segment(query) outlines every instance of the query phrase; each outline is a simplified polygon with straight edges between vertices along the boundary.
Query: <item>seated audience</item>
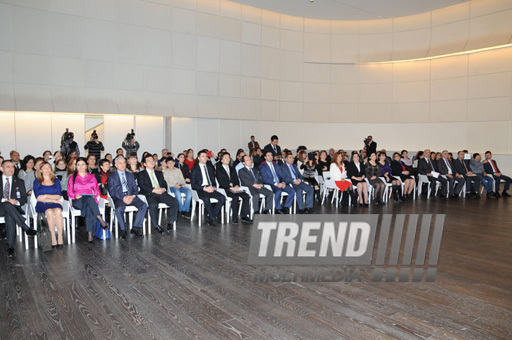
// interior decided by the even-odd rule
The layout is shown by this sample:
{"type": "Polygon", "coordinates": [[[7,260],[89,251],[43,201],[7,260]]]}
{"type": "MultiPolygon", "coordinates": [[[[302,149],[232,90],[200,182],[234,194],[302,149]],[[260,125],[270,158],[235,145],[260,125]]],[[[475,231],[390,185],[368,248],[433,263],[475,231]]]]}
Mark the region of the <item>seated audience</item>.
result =
{"type": "Polygon", "coordinates": [[[453,162],[456,172],[463,176],[465,181],[465,185],[466,197],[470,198],[474,197],[476,198],[480,198],[480,181],[479,177],[472,172],[468,163],[465,159],[464,160],[465,155],[464,151],[459,151],[456,158],[453,162]]]}
{"type": "Polygon", "coordinates": [[[202,150],[198,152],[197,159],[191,173],[191,183],[192,189],[196,191],[199,198],[203,201],[208,215],[207,220],[208,225],[212,227],[217,225],[216,224],[217,219],[222,210],[226,200],[224,195],[216,191],[216,186],[214,168],[207,164],[208,159],[207,154],[207,150],[202,150]],[[218,201],[214,209],[210,200],[211,199],[215,199],[218,201]]]}
{"type": "Polygon", "coordinates": [[[98,205],[99,203],[99,187],[95,176],[87,172],[87,168],[86,159],[82,157],[78,157],[76,163],[76,169],[73,175],[68,179],[67,194],[73,207],[81,211],[81,216],[85,217],[86,225],[86,229],[88,233],[88,242],[93,243],[93,234],[96,228],[96,222],[99,221],[103,229],[108,229],[108,226],[101,215],[98,205]]]}
{"type": "Polygon", "coordinates": [[[177,161],[175,165],[175,167],[179,169],[181,171],[186,183],[190,183],[190,170],[188,166],[185,162],[185,157],[184,153],[180,153],[177,157],[177,161]]]}
{"type": "Polygon", "coordinates": [[[302,174],[303,180],[313,187],[318,200],[319,200],[319,186],[318,182],[316,178],[316,169],[317,161],[315,152],[309,152],[304,159],[304,163],[299,167],[302,168],[302,174]]]}
{"type": "Polygon", "coordinates": [[[62,188],[59,180],[55,176],[52,170],[51,165],[47,162],[43,162],[40,168],[37,172],[37,178],[34,182],[33,187],[37,203],[34,210],[38,213],[44,213],[46,216],[51,237],[51,241],[52,249],[61,249],[63,246],[63,205],[61,199],[62,188]],[[55,234],[55,229],[57,229],[57,238],[55,234]]]}
{"type": "Polygon", "coordinates": [[[28,155],[24,157],[22,164],[22,168],[19,172],[17,177],[25,182],[25,189],[29,197],[32,193],[33,186],[35,178],[36,179],[34,165],[35,167],[35,159],[32,155],[28,155]]]}
{"type": "Polygon", "coordinates": [[[347,180],[346,165],[345,167],[344,156],[345,158],[344,152],[336,152],[332,157],[332,162],[329,169],[331,178],[335,183],[340,191],[343,192],[348,189],[352,188],[352,182],[349,180],[347,180]]]}
{"type": "Polygon", "coordinates": [[[28,236],[34,236],[38,233],[28,226],[25,219],[22,215],[23,211],[21,207],[27,203],[27,194],[26,194],[24,182],[15,176],[14,177],[15,169],[13,161],[9,160],[3,160],[1,164],[2,176],[2,199],[0,205],[0,217],[5,217],[5,222],[7,246],[7,255],[10,259],[15,256],[14,248],[14,244],[16,237],[16,225],[20,226],[25,231],[28,236]]]}
{"type": "Polygon", "coordinates": [[[381,152],[378,155],[378,162],[381,168],[381,177],[388,183],[392,184],[392,190],[395,204],[406,200],[403,196],[400,180],[396,179],[392,176],[392,169],[390,165],[387,161],[387,157],[385,153],[381,152]]]}
{"type": "Polygon", "coordinates": [[[220,188],[225,190],[227,196],[232,199],[231,205],[233,220],[232,218],[233,223],[238,223],[239,200],[242,199],[241,219],[243,223],[251,223],[253,222],[250,216],[250,196],[240,188],[240,182],[237,173],[231,164],[231,158],[229,153],[225,152],[220,157],[220,161],[216,165],[216,177],[220,188]]]}
{"type": "Polygon", "coordinates": [[[281,166],[283,175],[283,181],[287,184],[291,184],[295,191],[295,195],[297,203],[299,209],[298,213],[313,214],[315,213],[313,209],[314,197],[314,188],[304,182],[299,170],[295,164],[293,164],[294,160],[293,155],[288,154],[285,160],[285,163],[281,166]],[[306,194],[306,199],[304,205],[303,192],[307,193],[306,194]]]}
{"type": "Polygon", "coordinates": [[[87,171],[91,174],[95,175],[97,177],[98,174],[99,176],[100,171],[97,165],[97,159],[95,155],[93,154],[89,154],[87,157],[87,171]]]}
{"type": "Polygon", "coordinates": [[[111,166],[110,162],[106,159],[101,159],[99,162],[100,168],[100,172],[98,176],[96,176],[99,185],[100,193],[100,197],[101,197],[106,200],[108,199],[108,177],[110,173],[111,166]]]}
{"type": "Polygon", "coordinates": [[[510,186],[511,180],[510,176],[503,175],[499,169],[496,161],[492,159],[492,155],[491,151],[486,151],[485,155],[484,168],[485,172],[493,176],[495,183],[495,189],[494,191],[497,198],[501,196],[506,197],[511,197],[507,192],[510,186]],[[501,181],[505,181],[503,192],[499,194],[501,181]]]}
{"type": "MultiPolygon", "coordinates": [[[[66,171],[67,165],[63,158],[61,158],[55,162],[55,166],[54,171],[56,178],[58,178],[62,186],[62,180],[66,175],[66,171]]],[[[67,180],[66,182],[66,187],[67,185],[67,180]]]]}
{"type": "Polygon", "coordinates": [[[323,172],[325,171],[329,171],[330,164],[329,163],[327,153],[325,150],[322,150],[319,154],[319,159],[317,164],[316,167],[317,172],[319,176],[323,176],[323,172]]]}
{"type": "MultiPolygon", "coordinates": [[[[360,206],[368,206],[368,186],[365,180],[366,176],[366,169],[364,163],[360,162],[360,158],[358,152],[352,152],[352,159],[348,166],[347,171],[348,178],[351,180],[353,186],[357,187],[357,192],[359,196],[359,201],[360,206]]],[[[357,206],[357,197],[354,192],[352,205],[357,206]]]]}
{"type": "Polygon", "coordinates": [[[494,181],[493,177],[487,176],[487,173],[485,171],[484,165],[481,161],[481,156],[479,153],[475,153],[470,161],[470,167],[472,172],[477,175],[487,192],[487,198],[495,198],[498,196],[493,191],[493,187],[494,181]]]}
{"type": "Polygon", "coordinates": [[[437,165],[433,162],[431,157],[430,150],[426,149],[423,154],[418,163],[418,170],[420,175],[426,175],[430,183],[430,191],[431,189],[430,199],[435,199],[436,187],[438,181],[441,185],[440,196],[442,198],[446,198],[447,188],[447,180],[440,175],[437,169],[437,165]]]}
{"type": "Polygon", "coordinates": [[[186,182],[181,171],[175,167],[175,161],[172,157],[168,157],[160,162],[164,168],[163,175],[168,187],[178,201],[179,205],[179,211],[182,217],[190,219],[191,194],[191,190],[186,186],[186,182]],[[183,202],[181,194],[185,194],[185,201],[183,202]]]}
{"type": "Polygon", "coordinates": [[[263,182],[258,170],[252,167],[253,163],[252,159],[248,156],[243,156],[241,160],[242,160],[243,167],[238,171],[238,175],[240,180],[241,185],[248,187],[253,201],[253,210],[255,214],[259,214],[259,204],[260,194],[264,195],[265,203],[265,208],[264,213],[269,214],[272,208],[273,192],[270,190],[264,187],[263,182]]]}
{"type": "Polygon", "coordinates": [[[383,204],[383,197],[386,185],[380,178],[381,174],[381,167],[377,160],[377,156],[375,152],[371,152],[369,156],[368,161],[366,164],[366,177],[369,183],[374,189],[374,196],[375,198],[373,204],[375,205],[379,205],[383,204]]]}
{"type": "Polygon", "coordinates": [[[127,235],[126,230],[124,213],[127,206],[133,206],[137,208],[137,212],[132,226],[129,233],[141,238],[143,235],[141,231],[148,206],[136,195],[139,193],[139,189],[136,183],[136,177],[132,172],[126,171],[127,164],[124,156],[118,156],[115,160],[116,171],[111,172],[108,177],[108,191],[113,201],[115,208],[115,214],[121,230],[121,238],[125,239],[127,235]]]}
{"type": "Polygon", "coordinates": [[[190,172],[193,168],[195,164],[196,160],[194,157],[194,152],[192,149],[188,149],[186,152],[186,157],[185,162],[190,170],[190,172]]]}
{"type": "Polygon", "coordinates": [[[462,191],[464,184],[464,177],[455,170],[455,166],[453,164],[449,159],[449,154],[447,150],[442,151],[442,158],[438,162],[438,166],[440,174],[446,176],[448,183],[448,190],[450,198],[458,198],[461,191],[462,191]]]}
{"type": "Polygon", "coordinates": [[[179,205],[178,200],[174,197],[170,196],[167,191],[169,188],[165,180],[162,172],[155,169],[156,163],[157,162],[151,154],[147,154],[143,161],[142,159],[145,169],[138,174],[138,183],[140,190],[140,194],[145,195],[148,203],[149,212],[153,226],[158,233],[162,234],[163,230],[159,223],[158,205],[162,203],[168,206],[168,224],[166,230],[169,235],[172,231],[174,222],[176,222],[178,213],[179,205]]]}
{"type": "Polygon", "coordinates": [[[65,200],[69,200],[67,192],[67,187],[69,178],[75,173],[77,158],[72,158],[74,159],[70,159],[67,165],[65,174],[60,181],[62,190],[62,195],[65,200]]]}
{"type": "Polygon", "coordinates": [[[127,170],[135,175],[136,180],[137,179],[138,173],[143,170],[143,169],[140,162],[138,161],[137,154],[132,152],[132,153],[129,154],[128,158],[128,162],[126,170],[127,170]]]}
{"type": "Polygon", "coordinates": [[[259,147],[255,149],[250,154],[253,159],[254,165],[254,167],[259,168],[259,167],[265,160],[262,150],[259,147]]]}
{"type": "Polygon", "coordinates": [[[283,178],[283,174],[279,165],[273,161],[273,155],[271,151],[267,151],[265,155],[265,162],[259,166],[259,170],[263,183],[270,186],[274,194],[274,203],[275,213],[278,214],[289,213],[295,196],[295,190],[290,186],[286,184],[283,178]],[[286,192],[288,194],[285,198],[284,209],[281,205],[281,198],[282,192],[286,192]]]}
{"type": "Polygon", "coordinates": [[[399,176],[403,184],[403,195],[406,200],[412,200],[413,193],[416,182],[414,177],[409,169],[412,167],[408,167],[401,161],[401,157],[399,153],[395,152],[393,155],[393,161],[391,162],[392,176],[399,176]]]}

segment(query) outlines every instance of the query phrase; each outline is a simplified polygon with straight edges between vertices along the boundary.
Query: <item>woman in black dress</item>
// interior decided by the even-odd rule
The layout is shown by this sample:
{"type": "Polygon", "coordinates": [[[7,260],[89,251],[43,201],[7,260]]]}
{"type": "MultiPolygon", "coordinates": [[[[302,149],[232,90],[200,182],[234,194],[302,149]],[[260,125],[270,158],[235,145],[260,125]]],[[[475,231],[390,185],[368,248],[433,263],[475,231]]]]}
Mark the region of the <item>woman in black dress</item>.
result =
{"type": "MultiPolygon", "coordinates": [[[[368,207],[368,186],[365,180],[366,176],[366,168],[364,164],[360,162],[360,158],[358,154],[354,153],[348,167],[347,171],[348,177],[351,181],[353,186],[356,186],[359,197],[360,202],[360,206],[363,206],[363,197],[364,199],[364,206],[368,207]]],[[[354,192],[353,201],[353,205],[356,206],[357,195],[354,192]]]]}
{"type": "Polygon", "coordinates": [[[406,200],[412,200],[412,193],[414,189],[415,184],[415,180],[411,173],[408,169],[407,166],[402,163],[400,159],[401,158],[399,153],[395,152],[393,155],[393,159],[391,163],[392,175],[395,176],[399,176],[401,180],[404,184],[403,194],[404,194],[406,200]]]}

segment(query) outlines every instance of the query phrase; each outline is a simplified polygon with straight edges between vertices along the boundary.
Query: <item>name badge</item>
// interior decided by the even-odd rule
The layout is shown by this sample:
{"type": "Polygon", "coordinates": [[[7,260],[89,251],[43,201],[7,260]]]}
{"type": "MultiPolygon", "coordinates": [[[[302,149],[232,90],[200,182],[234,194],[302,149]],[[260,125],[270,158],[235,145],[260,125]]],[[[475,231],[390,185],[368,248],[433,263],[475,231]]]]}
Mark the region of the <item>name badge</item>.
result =
{"type": "Polygon", "coordinates": [[[16,192],[17,199],[20,199],[21,197],[21,195],[19,191],[16,192]]]}

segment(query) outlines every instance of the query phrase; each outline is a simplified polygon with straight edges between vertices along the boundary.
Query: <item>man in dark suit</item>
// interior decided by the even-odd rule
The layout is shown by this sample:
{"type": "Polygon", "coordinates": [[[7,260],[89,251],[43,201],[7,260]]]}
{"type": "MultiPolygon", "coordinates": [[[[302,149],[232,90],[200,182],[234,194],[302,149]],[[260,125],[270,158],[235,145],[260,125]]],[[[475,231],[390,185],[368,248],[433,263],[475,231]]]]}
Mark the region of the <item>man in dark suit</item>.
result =
{"type": "Polygon", "coordinates": [[[464,151],[459,151],[457,157],[453,162],[455,169],[457,173],[463,176],[465,183],[466,197],[470,198],[474,197],[476,198],[480,198],[480,192],[479,194],[480,184],[480,180],[471,170],[464,157],[465,154],[464,151]]]}
{"type": "Polygon", "coordinates": [[[458,198],[460,193],[462,190],[465,182],[464,177],[455,170],[455,166],[453,164],[449,159],[449,154],[447,150],[442,151],[442,158],[438,162],[438,166],[440,174],[445,175],[448,182],[448,186],[449,194],[451,198],[458,198]]]}
{"type": "Polygon", "coordinates": [[[367,154],[368,155],[370,155],[372,153],[376,153],[377,147],[377,143],[374,141],[372,136],[368,136],[366,140],[365,141],[365,145],[364,149],[366,150],[367,154]]]}
{"type": "Polygon", "coordinates": [[[143,225],[146,212],[148,207],[147,204],[137,197],[139,190],[136,183],[134,174],[130,172],[126,171],[126,160],[122,155],[115,158],[115,166],[117,170],[110,173],[107,180],[108,186],[108,191],[113,200],[116,209],[115,213],[121,230],[121,236],[124,240],[126,237],[124,214],[126,206],[135,206],[138,210],[135,219],[131,228],[130,233],[140,237],[142,236],[141,229],[143,225]]]}
{"type": "Polygon", "coordinates": [[[25,219],[22,215],[23,210],[20,207],[27,203],[27,194],[25,189],[25,185],[23,181],[13,176],[15,171],[14,163],[9,160],[4,160],[2,163],[2,197],[0,205],[0,216],[5,218],[6,231],[8,251],[7,253],[8,257],[15,257],[14,244],[16,236],[16,225],[18,225],[25,231],[28,236],[33,236],[37,234],[37,232],[28,226],[25,219]]]}
{"type": "Polygon", "coordinates": [[[263,186],[263,182],[258,170],[257,168],[252,168],[253,164],[253,160],[248,156],[244,156],[242,159],[243,167],[239,170],[238,174],[242,185],[248,187],[253,199],[253,210],[255,214],[259,214],[259,202],[260,194],[263,194],[265,198],[265,209],[264,213],[269,214],[272,208],[273,192],[263,186]]]}
{"type": "Polygon", "coordinates": [[[17,178],[20,171],[21,169],[22,171],[23,165],[20,159],[20,155],[17,151],[13,150],[10,153],[10,157],[12,162],[14,165],[14,170],[15,168],[14,175],[17,178]]]}
{"type": "Polygon", "coordinates": [[[251,223],[253,222],[250,217],[250,197],[247,193],[240,190],[240,182],[235,168],[230,164],[231,160],[229,153],[225,152],[220,156],[220,160],[216,165],[216,175],[218,182],[220,188],[225,190],[227,196],[232,198],[231,208],[232,208],[233,223],[238,223],[238,215],[239,199],[242,199],[241,221],[245,223],[251,223]]]}
{"type": "Polygon", "coordinates": [[[293,164],[294,158],[292,154],[286,156],[285,162],[282,166],[283,181],[287,184],[291,184],[295,192],[297,204],[299,208],[299,213],[312,214],[314,213],[313,209],[314,189],[309,185],[303,182],[300,172],[295,164],[293,164]],[[304,206],[303,196],[303,192],[307,193],[306,194],[306,201],[304,206]]]}
{"type": "Polygon", "coordinates": [[[167,193],[168,187],[161,171],[155,170],[156,163],[152,155],[148,154],[142,162],[146,170],[139,172],[138,178],[138,182],[141,194],[145,195],[147,199],[149,207],[149,212],[154,228],[160,235],[164,231],[158,223],[158,208],[160,202],[169,206],[167,232],[169,235],[172,231],[174,222],[177,220],[179,205],[178,200],[167,193]]]}
{"type": "Polygon", "coordinates": [[[439,175],[436,179],[432,173],[433,172],[438,172],[436,168],[432,162],[430,156],[430,150],[426,149],[423,154],[423,158],[418,161],[418,166],[419,174],[427,176],[430,183],[431,193],[430,199],[435,199],[435,193],[437,181],[441,183],[441,189],[440,198],[446,198],[447,188],[447,180],[439,175]]]}
{"type": "Polygon", "coordinates": [[[208,159],[207,150],[202,150],[198,152],[196,164],[194,166],[191,173],[191,183],[192,189],[196,191],[199,197],[203,202],[208,214],[207,222],[209,226],[215,226],[217,218],[221,212],[225,203],[225,196],[220,193],[216,190],[215,176],[213,167],[207,164],[208,159]],[[218,202],[214,208],[211,203],[210,199],[216,199],[218,202]]]}
{"type": "Polygon", "coordinates": [[[507,192],[510,186],[511,178],[507,176],[503,175],[499,169],[496,161],[492,159],[492,155],[491,151],[486,151],[485,155],[486,159],[483,163],[484,163],[484,169],[487,174],[491,174],[493,176],[495,183],[495,193],[497,197],[500,197],[499,191],[501,182],[502,180],[505,182],[503,192],[502,190],[501,196],[506,197],[511,197],[507,192]]]}
{"type": "Polygon", "coordinates": [[[273,162],[273,156],[271,151],[267,151],[265,155],[265,162],[259,166],[259,171],[264,184],[270,185],[274,193],[275,209],[275,214],[288,213],[291,206],[293,202],[295,195],[295,190],[284,182],[283,177],[282,171],[280,166],[273,162]],[[283,209],[281,209],[281,195],[283,191],[288,194],[283,209]]]}
{"type": "Polygon", "coordinates": [[[278,144],[278,137],[274,134],[271,138],[271,143],[267,144],[264,149],[263,152],[265,155],[267,151],[271,151],[273,156],[273,160],[277,162],[278,162],[279,166],[283,164],[282,157],[281,149],[279,145],[278,144]]]}
{"type": "Polygon", "coordinates": [[[251,136],[250,138],[250,142],[248,143],[249,153],[251,155],[253,151],[253,150],[260,148],[259,144],[256,140],[255,142],[255,136],[251,136]]]}

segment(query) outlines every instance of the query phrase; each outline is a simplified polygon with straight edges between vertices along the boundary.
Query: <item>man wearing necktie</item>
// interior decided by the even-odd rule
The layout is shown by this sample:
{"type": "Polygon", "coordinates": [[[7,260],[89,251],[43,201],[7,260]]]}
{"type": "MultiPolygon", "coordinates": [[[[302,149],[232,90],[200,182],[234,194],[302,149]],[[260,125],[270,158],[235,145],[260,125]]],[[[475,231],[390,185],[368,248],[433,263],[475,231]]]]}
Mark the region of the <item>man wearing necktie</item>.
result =
{"type": "Polygon", "coordinates": [[[139,189],[136,183],[135,175],[133,173],[126,171],[126,160],[122,155],[115,158],[115,166],[117,170],[110,173],[107,181],[108,187],[108,191],[112,199],[116,209],[115,212],[117,220],[121,230],[121,238],[125,239],[127,234],[125,224],[125,215],[124,213],[127,206],[134,206],[137,208],[137,212],[129,233],[142,238],[142,234],[141,230],[143,225],[146,212],[148,207],[147,204],[137,197],[139,189]]]}
{"type": "Polygon", "coordinates": [[[279,165],[283,165],[281,149],[279,145],[278,144],[278,136],[274,135],[271,138],[271,143],[267,144],[264,149],[263,152],[265,155],[268,151],[272,152],[273,156],[273,160],[277,162],[279,165]]]}
{"type": "Polygon", "coordinates": [[[146,196],[148,203],[151,221],[155,229],[159,234],[163,234],[163,230],[159,224],[158,217],[158,207],[160,203],[162,203],[168,206],[168,224],[166,230],[169,235],[172,231],[174,222],[176,222],[179,208],[179,204],[176,198],[170,196],[167,192],[168,187],[161,171],[155,170],[156,163],[152,155],[148,154],[143,160],[142,162],[145,167],[145,170],[141,171],[138,176],[138,181],[140,189],[140,193],[146,196]]]}
{"type": "Polygon", "coordinates": [[[455,170],[458,174],[462,175],[465,181],[465,189],[467,198],[480,198],[480,178],[471,171],[469,163],[468,165],[463,156],[465,155],[464,151],[459,151],[457,157],[453,162],[455,170]]]}
{"type": "Polygon", "coordinates": [[[258,170],[255,168],[253,168],[253,161],[250,156],[245,156],[241,159],[244,166],[240,169],[238,174],[240,179],[241,185],[248,187],[250,192],[252,196],[253,204],[253,210],[255,214],[259,214],[259,202],[260,194],[263,194],[265,198],[265,209],[264,214],[269,214],[272,208],[273,192],[263,186],[263,182],[258,170]]]}
{"type": "Polygon", "coordinates": [[[511,197],[507,192],[510,186],[511,178],[505,175],[503,175],[499,169],[496,161],[492,159],[492,155],[491,151],[486,151],[485,155],[486,159],[483,163],[484,163],[484,169],[487,174],[491,174],[493,176],[495,183],[495,194],[497,198],[501,196],[506,197],[511,197]],[[505,182],[503,191],[500,196],[499,192],[501,181],[505,182]]]}
{"type": "Polygon", "coordinates": [[[448,182],[448,186],[449,194],[451,198],[458,198],[460,193],[462,190],[465,182],[464,177],[460,173],[456,172],[455,168],[453,164],[449,159],[449,154],[447,150],[442,151],[442,158],[438,161],[439,169],[440,174],[445,175],[448,182]]]}
{"type": "Polygon", "coordinates": [[[259,144],[256,140],[255,142],[255,136],[251,136],[250,138],[250,142],[248,144],[249,152],[250,150],[249,154],[252,154],[253,150],[260,148],[259,144]]]}
{"type": "Polygon", "coordinates": [[[286,184],[291,184],[295,192],[298,208],[299,206],[299,213],[314,214],[313,208],[314,192],[314,188],[307,184],[302,180],[302,176],[299,171],[297,167],[294,163],[294,158],[292,154],[288,154],[285,160],[285,163],[281,166],[283,175],[283,179],[286,184]],[[304,206],[303,196],[303,192],[307,193],[306,194],[306,200],[304,206]]]}
{"type": "Polygon", "coordinates": [[[430,150],[426,149],[423,154],[423,158],[419,160],[418,165],[419,174],[426,175],[430,183],[430,187],[431,191],[430,199],[435,199],[435,195],[437,182],[441,182],[440,198],[446,199],[447,187],[447,181],[448,180],[439,175],[436,179],[431,172],[437,172],[435,167],[431,160],[430,155],[430,150]]]}
{"type": "Polygon", "coordinates": [[[17,177],[18,177],[18,175],[21,169],[22,169],[22,165],[20,159],[20,155],[17,151],[13,150],[10,153],[11,161],[13,162],[14,166],[14,171],[15,169],[14,176],[17,177]]]}
{"type": "Polygon", "coordinates": [[[196,191],[199,198],[204,201],[204,206],[208,214],[207,222],[209,226],[216,226],[217,217],[219,216],[225,203],[225,196],[216,190],[215,176],[213,167],[207,165],[207,160],[208,162],[207,150],[200,150],[198,153],[196,162],[191,173],[191,183],[192,189],[196,191]],[[218,202],[214,208],[211,202],[210,199],[216,199],[218,202]]]}
{"type": "Polygon", "coordinates": [[[288,213],[291,206],[293,202],[295,195],[295,190],[290,186],[284,183],[282,172],[280,166],[273,162],[273,156],[272,152],[268,151],[265,154],[265,163],[261,164],[259,167],[260,174],[264,184],[270,185],[274,193],[275,209],[275,214],[288,213]],[[281,208],[281,196],[282,192],[286,192],[288,195],[284,204],[284,209],[281,208]]]}

